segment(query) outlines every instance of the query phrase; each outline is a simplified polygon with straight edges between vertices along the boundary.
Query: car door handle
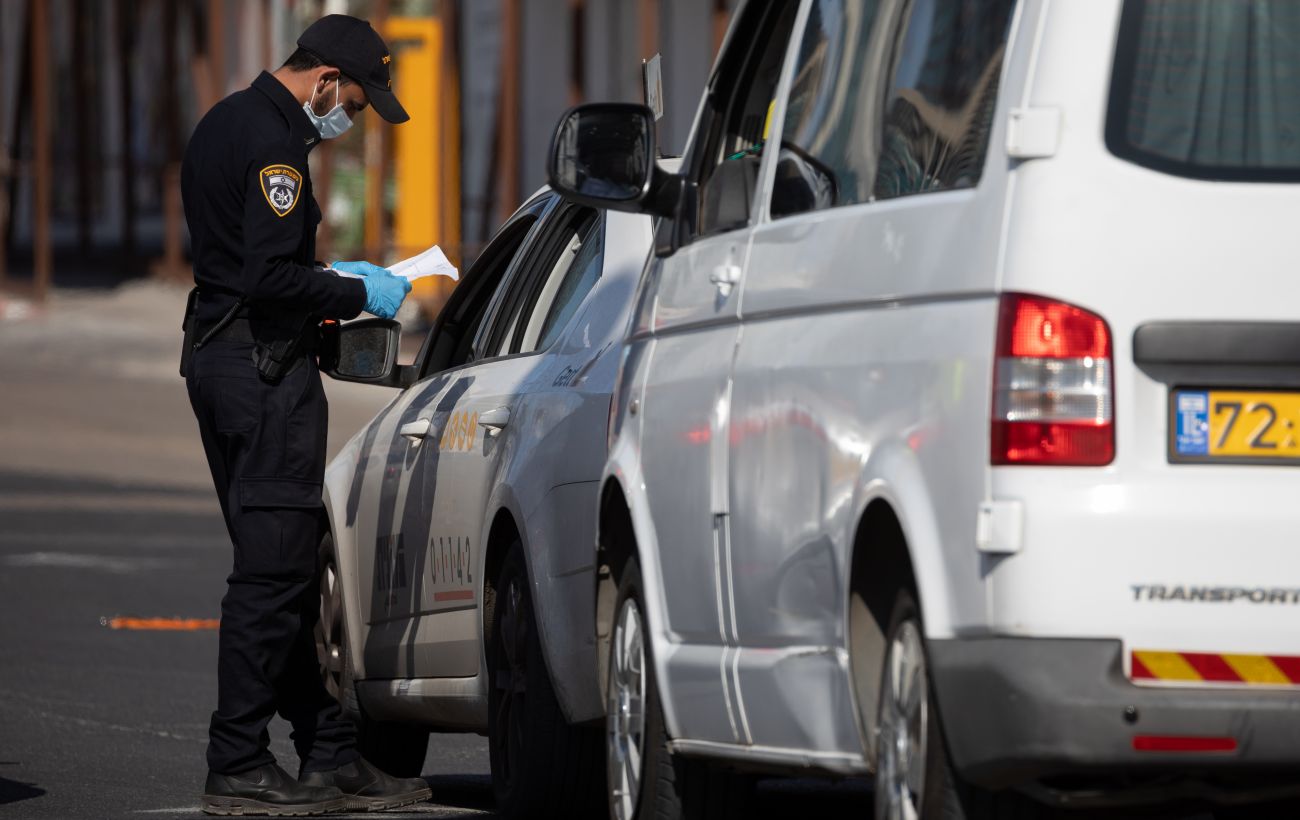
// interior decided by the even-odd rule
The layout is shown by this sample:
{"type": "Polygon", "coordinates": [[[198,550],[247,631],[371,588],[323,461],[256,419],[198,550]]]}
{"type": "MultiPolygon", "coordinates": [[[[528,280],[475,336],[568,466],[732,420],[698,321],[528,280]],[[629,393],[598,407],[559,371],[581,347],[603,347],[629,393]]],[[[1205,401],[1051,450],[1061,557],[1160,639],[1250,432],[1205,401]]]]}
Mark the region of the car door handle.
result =
{"type": "Polygon", "coordinates": [[[401,426],[398,433],[403,437],[415,443],[418,443],[428,436],[432,427],[431,421],[427,418],[423,418],[408,423],[401,426]]]}
{"type": "Polygon", "coordinates": [[[489,435],[493,436],[498,435],[501,431],[509,422],[511,414],[508,407],[499,407],[492,410],[486,411],[482,413],[478,416],[478,424],[487,429],[489,435]]]}

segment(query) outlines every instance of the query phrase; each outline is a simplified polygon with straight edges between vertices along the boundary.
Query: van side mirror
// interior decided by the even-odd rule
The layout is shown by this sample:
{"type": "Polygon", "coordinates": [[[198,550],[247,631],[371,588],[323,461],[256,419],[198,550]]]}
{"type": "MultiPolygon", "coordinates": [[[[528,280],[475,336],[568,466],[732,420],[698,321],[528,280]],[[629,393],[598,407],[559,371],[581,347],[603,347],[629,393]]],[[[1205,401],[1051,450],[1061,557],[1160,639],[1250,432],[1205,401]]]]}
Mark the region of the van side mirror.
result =
{"type": "Polygon", "coordinates": [[[659,170],[656,163],[655,124],[651,110],[645,105],[607,102],[584,104],[571,109],[562,116],[552,140],[548,165],[548,180],[551,187],[566,199],[593,207],[667,216],[675,205],[675,196],[663,196],[678,178],[659,170]]]}
{"type": "Polygon", "coordinates": [[[322,325],[319,355],[320,370],[336,380],[395,387],[409,387],[413,371],[413,367],[397,365],[397,358],[401,332],[401,324],[393,320],[373,318],[355,321],[341,325],[336,322],[327,322],[322,325]]]}

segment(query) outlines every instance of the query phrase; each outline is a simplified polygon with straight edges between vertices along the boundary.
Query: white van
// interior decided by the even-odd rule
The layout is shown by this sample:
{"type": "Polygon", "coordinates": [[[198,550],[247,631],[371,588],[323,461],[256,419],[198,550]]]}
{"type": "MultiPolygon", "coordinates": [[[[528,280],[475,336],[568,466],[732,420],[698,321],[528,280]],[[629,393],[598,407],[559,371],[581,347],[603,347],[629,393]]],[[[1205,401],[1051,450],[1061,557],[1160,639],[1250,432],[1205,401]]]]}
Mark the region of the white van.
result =
{"type": "Polygon", "coordinates": [[[655,168],[653,118],[639,105],[589,104],[565,114],[552,147],[551,185],[577,202],[662,216],[625,346],[600,507],[596,635],[605,681],[611,815],[617,819],[718,812],[736,781],[726,770],[874,772],[877,818],[1035,818],[1045,807],[1186,797],[1229,803],[1275,797],[1300,784],[1300,244],[1300,3],[1256,0],[773,0],[740,5],[706,89],[680,173],[655,168]]]}

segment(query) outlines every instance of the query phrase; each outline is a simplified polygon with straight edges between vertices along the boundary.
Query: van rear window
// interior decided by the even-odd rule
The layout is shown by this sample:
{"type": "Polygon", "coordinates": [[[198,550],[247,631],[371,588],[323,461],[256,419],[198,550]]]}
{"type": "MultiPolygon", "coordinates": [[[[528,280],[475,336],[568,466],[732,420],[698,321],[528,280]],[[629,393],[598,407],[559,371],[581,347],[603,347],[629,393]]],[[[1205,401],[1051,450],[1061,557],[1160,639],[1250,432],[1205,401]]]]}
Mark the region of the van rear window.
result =
{"type": "Polygon", "coordinates": [[[1273,182],[1300,181],[1300,3],[1295,0],[1126,0],[1119,33],[1106,131],[1107,146],[1117,156],[1163,172],[1202,179],[1273,182]]]}

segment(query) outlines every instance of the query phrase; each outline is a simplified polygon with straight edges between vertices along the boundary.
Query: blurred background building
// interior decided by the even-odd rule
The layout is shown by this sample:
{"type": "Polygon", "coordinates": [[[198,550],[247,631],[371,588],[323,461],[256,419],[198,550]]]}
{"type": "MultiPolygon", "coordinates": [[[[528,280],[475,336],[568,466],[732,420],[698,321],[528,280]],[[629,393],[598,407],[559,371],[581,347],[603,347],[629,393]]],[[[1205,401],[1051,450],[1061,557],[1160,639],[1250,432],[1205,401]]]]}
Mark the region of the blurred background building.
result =
{"type": "MultiPolygon", "coordinates": [[[[261,69],[277,67],[290,54],[299,31],[322,14],[347,13],[366,18],[383,34],[393,54],[394,86],[413,120],[395,128],[370,115],[341,139],[326,142],[311,155],[315,192],[325,214],[317,242],[323,260],[360,258],[388,264],[438,243],[460,265],[468,264],[498,224],[544,180],[545,156],[553,127],[565,107],[586,100],[642,100],[641,60],[662,52],[665,115],[660,124],[663,151],[674,154],[684,145],[707,72],[736,0],[0,0],[0,292],[42,299],[50,286],[110,286],[140,276],[189,281],[188,238],[179,199],[178,168],[191,129],[217,100],[248,85],[261,69]]],[[[430,285],[420,295],[427,312],[435,311],[445,294],[430,285]]]]}

